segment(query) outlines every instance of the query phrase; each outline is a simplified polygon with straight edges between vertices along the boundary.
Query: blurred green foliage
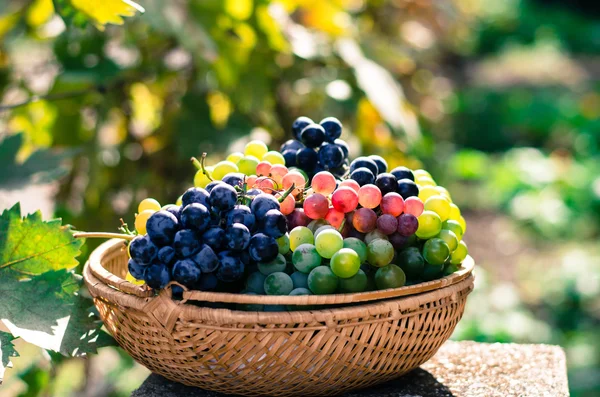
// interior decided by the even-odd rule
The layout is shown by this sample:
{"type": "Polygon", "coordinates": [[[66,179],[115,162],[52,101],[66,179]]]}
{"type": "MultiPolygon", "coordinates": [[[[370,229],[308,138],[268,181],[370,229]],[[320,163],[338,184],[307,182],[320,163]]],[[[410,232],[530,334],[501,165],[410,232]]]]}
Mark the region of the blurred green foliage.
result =
{"type": "MultiPolygon", "coordinates": [[[[61,179],[54,200],[57,215],[81,230],[115,231],[120,217],[131,223],[137,202],[150,195],[163,203],[173,202],[192,181],[194,170],[188,158],[206,151],[212,163],[252,137],[266,138],[274,149],[289,136],[292,119],[303,114],[316,119],[333,115],[343,120],[354,157],[362,152],[384,155],[392,166],[426,167],[451,193],[469,220],[467,239],[480,268],[477,290],[455,337],[485,341],[558,343],[567,349],[572,396],[593,396],[600,392],[600,278],[600,257],[596,242],[600,234],[600,37],[599,6],[589,1],[570,2],[462,0],[443,2],[415,0],[219,0],[195,1],[139,0],[146,13],[125,20],[124,26],[102,26],[116,16],[133,14],[116,0],[105,3],[118,11],[94,17],[73,6],[84,0],[18,0],[0,4],[0,139],[22,132],[25,144],[16,157],[20,163],[51,149],[71,158],[70,174],[61,179]],[[49,99],[10,107],[39,95],[49,99]]],[[[24,395],[58,394],[100,385],[105,395],[126,395],[144,376],[120,350],[104,349],[103,355],[120,358],[98,380],[96,358],[85,363],[60,358],[49,372],[45,358],[22,366],[11,390],[24,395]],[[66,372],[77,374],[88,382],[64,381],[66,372]]],[[[59,176],[58,157],[49,157],[51,175],[59,176]]],[[[2,156],[0,164],[14,164],[2,156]]]]}

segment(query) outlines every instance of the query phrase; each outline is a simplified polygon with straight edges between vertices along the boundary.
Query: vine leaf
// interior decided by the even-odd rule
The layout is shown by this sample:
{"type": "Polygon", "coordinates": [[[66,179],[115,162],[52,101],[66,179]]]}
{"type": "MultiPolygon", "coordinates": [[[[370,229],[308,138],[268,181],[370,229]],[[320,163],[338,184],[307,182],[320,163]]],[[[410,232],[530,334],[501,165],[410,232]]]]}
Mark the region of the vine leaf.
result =
{"type": "Polygon", "coordinates": [[[4,373],[6,368],[12,367],[11,357],[18,357],[19,355],[15,349],[12,341],[17,339],[9,333],[0,331],[0,384],[2,384],[4,373]]]}
{"type": "Polygon", "coordinates": [[[53,0],[54,7],[61,16],[67,25],[72,24],[79,26],[85,25],[87,21],[91,21],[99,30],[104,30],[105,24],[116,24],[120,25],[124,23],[123,17],[130,17],[139,12],[143,13],[146,10],[138,4],[130,0],[105,0],[101,2],[86,0],[53,0]]]}
{"type": "Polygon", "coordinates": [[[0,142],[0,168],[2,171],[0,174],[0,187],[5,188],[17,188],[26,184],[35,183],[47,183],[57,179],[65,175],[69,170],[61,164],[66,160],[76,154],[75,150],[56,151],[48,150],[38,150],[32,153],[24,163],[17,163],[17,154],[23,144],[23,134],[16,134],[8,136],[0,142]]]}

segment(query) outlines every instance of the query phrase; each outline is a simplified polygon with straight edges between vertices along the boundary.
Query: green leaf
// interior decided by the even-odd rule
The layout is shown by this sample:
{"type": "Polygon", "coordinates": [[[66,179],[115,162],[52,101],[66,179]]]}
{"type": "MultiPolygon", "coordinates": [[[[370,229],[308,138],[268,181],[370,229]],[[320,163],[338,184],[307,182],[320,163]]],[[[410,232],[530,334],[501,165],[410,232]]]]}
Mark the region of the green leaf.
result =
{"type": "Polygon", "coordinates": [[[134,15],[138,12],[144,13],[144,8],[130,0],[104,0],[101,2],[90,0],[52,0],[55,8],[61,16],[67,25],[73,24],[79,26],[83,26],[89,21],[93,23],[99,30],[104,30],[105,24],[116,24],[120,25],[124,23],[123,17],[129,17],[134,15]]]}
{"type": "Polygon", "coordinates": [[[32,153],[25,162],[21,163],[17,162],[17,155],[23,144],[23,134],[14,134],[6,137],[0,144],[0,168],[2,171],[0,174],[0,188],[7,189],[15,189],[27,184],[36,183],[47,183],[57,179],[65,175],[69,171],[63,164],[65,160],[72,157],[76,152],[75,150],[56,151],[52,150],[39,150],[32,153]]]}
{"type": "MultiPolygon", "coordinates": [[[[76,258],[80,253],[80,249],[84,240],[74,238],[69,226],[61,226],[60,219],[47,222],[42,221],[39,211],[21,219],[20,205],[16,204],[13,208],[4,211],[0,217],[0,271],[9,270],[14,273],[18,273],[21,277],[25,275],[39,275],[50,270],[71,269],[78,265],[76,258]]],[[[0,272],[0,278],[4,274],[0,272]]]]}
{"type": "Polygon", "coordinates": [[[12,367],[11,357],[18,357],[19,355],[15,349],[12,341],[16,339],[9,333],[4,332],[0,330],[0,384],[2,384],[4,373],[6,368],[12,367]]]}

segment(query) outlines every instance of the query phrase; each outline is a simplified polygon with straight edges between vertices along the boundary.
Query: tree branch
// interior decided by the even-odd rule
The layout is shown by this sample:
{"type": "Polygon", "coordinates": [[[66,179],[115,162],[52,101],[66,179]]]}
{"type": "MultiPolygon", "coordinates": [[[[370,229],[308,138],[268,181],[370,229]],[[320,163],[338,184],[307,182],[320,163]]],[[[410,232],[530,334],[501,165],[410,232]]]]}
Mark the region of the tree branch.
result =
{"type": "Polygon", "coordinates": [[[53,101],[73,98],[74,97],[82,96],[95,91],[100,92],[104,91],[106,89],[104,85],[96,85],[98,86],[93,86],[86,89],[71,91],[64,92],[52,94],[40,95],[33,96],[24,101],[12,104],[6,105],[0,105],[0,112],[6,111],[10,110],[36,102],[43,100],[49,101],[53,101]]]}

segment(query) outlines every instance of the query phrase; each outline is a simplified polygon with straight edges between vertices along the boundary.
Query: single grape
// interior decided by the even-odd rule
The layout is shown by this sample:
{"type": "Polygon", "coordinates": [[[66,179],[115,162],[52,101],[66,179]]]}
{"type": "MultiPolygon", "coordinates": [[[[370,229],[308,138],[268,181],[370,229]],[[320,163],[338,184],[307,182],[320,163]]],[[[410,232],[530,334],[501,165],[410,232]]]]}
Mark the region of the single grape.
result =
{"type": "Polygon", "coordinates": [[[325,230],[335,230],[334,227],[328,224],[326,225],[321,226],[316,230],[315,230],[314,234],[315,240],[319,233],[320,233],[325,230]]]}
{"type": "Polygon", "coordinates": [[[404,212],[408,214],[415,215],[413,216],[418,217],[423,213],[424,209],[424,205],[422,201],[417,197],[410,197],[404,201],[404,212]]]}
{"type": "Polygon", "coordinates": [[[293,252],[298,247],[303,244],[314,244],[314,238],[313,234],[311,230],[304,226],[297,226],[291,230],[289,234],[290,242],[290,248],[293,252]]]}
{"type": "Polygon", "coordinates": [[[154,289],[161,289],[165,287],[171,280],[169,269],[163,264],[159,264],[155,263],[147,267],[144,277],[146,284],[150,287],[154,289]]]}
{"type": "Polygon", "coordinates": [[[255,171],[257,176],[269,176],[272,165],[270,162],[266,161],[262,161],[257,164],[255,171]]]}
{"type": "Polygon", "coordinates": [[[141,265],[149,265],[157,258],[158,249],[156,246],[147,235],[135,237],[129,244],[129,251],[131,258],[141,265]]]}
{"type": "Polygon", "coordinates": [[[422,278],[425,281],[429,281],[441,278],[443,276],[444,266],[434,265],[427,263],[425,263],[422,278]]]}
{"type": "Polygon", "coordinates": [[[373,173],[367,167],[361,167],[356,169],[350,173],[350,178],[354,180],[361,186],[369,184],[373,184],[375,181],[375,177],[373,173]]]}
{"type": "Polygon", "coordinates": [[[256,188],[261,190],[261,192],[266,193],[270,195],[277,191],[276,182],[269,177],[258,177],[254,185],[256,188]]]}
{"type": "Polygon", "coordinates": [[[394,168],[390,173],[395,176],[398,181],[402,180],[403,179],[408,179],[414,182],[415,181],[415,177],[412,171],[408,168],[403,166],[399,166],[399,167],[394,168]]]}
{"type": "Polygon", "coordinates": [[[214,208],[221,211],[230,209],[234,207],[236,203],[237,199],[237,193],[235,189],[231,186],[225,183],[220,183],[213,188],[210,193],[209,200],[210,205],[214,208]]]}
{"type": "Polygon", "coordinates": [[[194,178],[194,186],[200,188],[205,188],[212,180],[212,172],[214,168],[210,166],[206,166],[204,170],[198,170],[195,175],[194,178]]]}
{"type": "Polygon", "coordinates": [[[421,239],[428,239],[437,235],[441,231],[442,227],[442,223],[440,218],[438,214],[434,212],[430,211],[424,211],[418,219],[418,228],[415,234],[421,239]]]}
{"type": "Polygon", "coordinates": [[[152,198],[146,198],[139,203],[138,208],[138,213],[141,213],[146,210],[151,210],[155,212],[160,210],[162,208],[161,207],[160,203],[156,200],[152,198]]]}
{"type": "Polygon", "coordinates": [[[418,247],[410,247],[398,252],[396,260],[398,265],[402,268],[405,273],[409,278],[414,280],[418,279],[422,276],[425,264],[425,261],[418,247]]]}
{"type": "Polygon", "coordinates": [[[164,210],[170,213],[176,217],[179,222],[180,220],[180,218],[182,207],[177,205],[170,204],[163,207],[162,210],[164,210]]]}
{"type": "Polygon", "coordinates": [[[389,236],[388,235],[388,239],[393,246],[396,250],[402,249],[407,246],[408,246],[409,238],[405,236],[403,236],[398,233],[395,233],[389,236]]]}
{"type": "Polygon", "coordinates": [[[277,242],[275,238],[268,236],[262,233],[257,233],[251,237],[249,246],[248,251],[252,259],[257,262],[268,262],[274,260],[277,256],[279,252],[279,248],[277,242]]]}
{"type": "Polygon", "coordinates": [[[278,209],[272,209],[267,211],[264,216],[260,219],[259,226],[259,230],[263,233],[276,239],[282,237],[287,231],[287,219],[278,209]]]}
{"type": "Polygon", "coordinates": [[[408,199],[409,197],[418,196],[419,194],[419,188],[416,183],[408,179],[403,179],[398,181],[398,188],[397,192],[402,196],[404,200],[408,199]]]}
{"type": "Polygon", "coordinates": [[[341,181],[338,187],[338,188],[347,187],[351,188],[352,189],[353,189],[357,194],[361,186],[355,180],[351,179],[348,179],[341,181]]]}
{"type": "Polygon", "coordinates": [[[135,228],[137,231],[139,235],[143,235],[147,233],[146,225],[148,220],[156,211],[154,210],[147,209],[136,215],[135,222],[135,228]]]}
{"type": "Polygon", "coordinates": [[[343,149],[339,146],[335,144],[331,143],[322,146],[319,151],[319,159],[320,163],[327,169],[333,170],[343,165],[345,159],[343,149]]]}
{"type": "Polygon", "coordinates": [[[219,259],[216,253],[210,246],[206,244],[202,244],[198,252],[191,256],[190,259],[195,262],[203,273],[209,273],[214,272],[218,268],[219,264],[219,259]]]}
{"type": "Polygon", "coordinates": [[[388,214],[382,214],[377,220],[377,229],[386,235],[390,235],[396,232],[398,225],[398,219],[392,215],[388,214]]]}
{"type": "Polygon", "coordinates": [[[269,151],[263,156],[261,160],[263,161],[267,161],[274,165],[281,165],[285,166],[285,159],[283,155],[277,151],[269,151]]]}
{"type": "MultiPolygon", "coordinates": [[[[213,180],[215,181],[211,181],[208,185],[206,185],[205,189],[209,195],[213,188],[221,183],[221,181],[217,180],[213,180]]],[[[177,205],[184,205],[181,203],[177,205]]],[[[207,202],[208,204],[208,201],[207,202]]]]}
{"type": "Polygon", "coordinates": [[[326,216],[329,209],[329,202],[327,198],[321,194],[315,193],[309,196],[304,200],[303,207],[305,213],[309,218],[314,219],[322,219],[326,216]]]}
{"type": "Polygon", "coordinates": [[[366,208],[376,208],[380,203],[382,198],[382,194],[380,190],[377,186],[371,184],[367,184],[362,186],[359,190],[358,195],[360,205],[366,208]]]}
{"type": "Polygon", "coordinates": [[[172,266],[175,261],[176,253],[174,249],[170,246],[165,246],[160,249],[157,254],[158,261],[168,266],[172,266]]]}
{"type": "Polygon", "coordinates": [[[304,147],[306,148],[301,149],[297,152],[296,159],[296,166],[305,171],[309,173],[314,170],[318,162],[319,158],[318,153],[313,149],[308,147],[304,147]]]}
{"type": "Polygon", "coordinates": [[[303,208],[296,208],[292,213],[287,216],[288,222],[288,229],[292,229],[298,226],[307,226],[312,220],[306,216],[304,212],[303,208]]]}
{"type": "Polygon", "coordinates": [[[222,180],[224,176],[230,173],[235,173],[239,172],[239,169],[235,163],[230,161],[225,160],[218,163],[214,165],[213,170],[211,174],[212,178],[216,180],[222,180]]]}
{"type": "Polygon", "coordinates": [[[215,251],[220,251],[224,247],[225,237],[225,231],[219,227],[212,227],[203,233],[203,242],[209,246],[215,251]]]}
{"type": "Polygon", "coordinates": [[[439,193],[435,187],[429,186],[423,186],[420,190],[418,196],[420,200],[424,203],[431,197],[440,195],[439,194],[439,193]]]}
{"type": "Polygon", "coordinates": [[[404,286],[406,282],[406,276],[402,269],[396,265],[390,263],[389,265],[379,268],[375,274],[375,282],[377,289],[382,290],[392,288],[398,288],[404,286]]]}
{"type": "Polygon", "coordinates": [[[347,248],[351,249],[357,253],[359,257],[361,263],[366,262],[368,253],[367,250],[367,245],[363,241],[358,238],[352,237],[348,237],[343,240],[343,248],[347,248]]]}
{"type": "Polygon", "coordinates": [[[172,246],[175,250],[176,254],[179,258],[185,258],[190,256],[197,252],[200,248],[200,240],[196,232],[190,229],[182,229],[175,234],[174,240],[172,246]]]}
{"type": "Polygon", "coordinates": [[[447,262],[444,267],[443,274],[445,276],[451,275],[459,270],[460,270],[460,265],[455,265],[447,262]]]}
{"type": "Polygon", "coordinates": [[[401,235],[406,237],[410,237],[412,235],[416,233],[419,227],[419,219],[413,215],[405,213],[398,217],[397,232],[401,235]]]}
{"type": "Polygon", "coordinates": [[[422,169],[418,169],[418,170],[413,171],[414,176],[417,177],[423,177],[423,176],[431,178],[432,177],[430,173],[427,171],[422,169]]]}
{"type": "Polygon", "coordinates": [[[204,205],[196,203],[192,203],[184,207],[181,213],[181,219],[182,227],[196,230],[202,232],[208,229],[210,225],[211,220],[211,216],[209,210],[204,205]]]}
{"type": "Polygon", "coordinates": [[[348,248],[340,248],[331,258],[330,265],[331,269],[336,276],[343,279],[352,277],[359,271],[361,262],[359,255],[353,250],[348,248]]]}
{"type": "Polygon", "coordinates": [[[310,124],[303,129],[301,133],[301,141],[309,148],[318,148],[325,140],[325,131],[323,127],[317,124],[310,124]]]}
{"type": "Polygon", "coordinates": [[[272,195],[263,193],[256,196],[252,201],[250,207],[256,218],[259,221],[266,215],[268,211],[273,209],[280,210],[280,205],[276,198],[275,199],[272,195]]]}
{"type": "Polygon", "coordinates": [[[235,223],[228,227],[225,232],[225,239],[227,248],[233,251],[240,251],[244,250],[248,247],[250,240],[251,234],[247,227],[240,223],[235,223]]]}
{"type": "Polygon", "coordinates": [[[442,229],[444,229],[452,231],[456,236],[459,241],[462,240],[464,232],[459,222],[452,220],[448,220],[442,223],[442,229]]]}
{"type": "Polygon", "coordinates": [[[436,190],[438,191],[440,195],[446,198],[452,203],[452,199],[448,190],[445,188],[441,186],[435,186],[436,190]]]}
{"type": "Polygon", "coordinates": [[[307,226],[312,233],[314,234],[320,227],[325,226],[325,225],[330,226],[328,222],[326,220],[322,219],[318,219],[316,220],[312,220],[307,226]]]}
{"type": "Polygon", "coordinates": [[[345,186],[341,186],[334,191],[331,200],[333,207],[338,211],[343,213],[347,213],[355,210],[358,204],[359,198],[358,193],[351,187],[345,186]]]}
{"type": "Polygon", "coordinates": [[[293,289],[293,282],[289,275],[282,272],[276,272],[268,275],[265,280],[264,285],[264,290],[267,295],[288,295],[293,289]]]}
{"type": "Polygon", "coordinates": [[[420,187],[431,186],[435,187],[437,186],[435,181],[433,179],[425,177],[419,177],[421,178],[417,178],[416,182],[420,187]]]}
{"type": "Polygon", "coordinates": [[[283,178],[282,183],[283,189],[287,190],[291,188],[293,184],[295,188],[292,192],[293,196],[298,196],[302,191],[306,185],[306,180],[300,172],[296,171],[289,171],[283,178]]]}
{"type": "Polygon", "coordinates": [[[294,250],[292,257],[292,262],[296,270],[305,273],[309,273],[316,267],[320,266],[322,259],[317,250],[315,246],[311,244],[302,244],[294,250]]]}
{"type": "Polygon", "coordinates": [[[352,220],[352,224],[356,230],[362,233],[368,233],[376,228],[377,216],[375,212],[371,209],[367,208],[360,208],[353,213],[352,220]]]}
{"type": "Polygon", "coordinates": [[[244,173],[236,172],[234,173],[229,173],[222,178],[222,182],[227,184],[235,188],[236,186],[240,188],[242,188],[244,183],[245,177],[244,173]]]}
{"type": "Polygon", "coordinates": [[[326,171],[322,171],[314,175],[312,179],[311,186],[314,192],[327,196],[331,194],[335,190],[336,186],[336,179],[331,173],[326,171]]]}
{"type": "Polygon", "coordinates": [[[280,152],[282,153],[287,150],[292,150],[296,151],[301,149],[305,147],[299,140],[291,139],[283,143],[280,148],[280,152]]]}
{"type": "Polygon", "coordinates": [[[349,147],[347,143],[343,140],[339,139],[337,139],[333,142],[341,148],[344,153],[344,158],[347,159],[349,155],[349,147]]]}
{"type": "Polygon", "coordinates": [[[379,168],[376,162],[369,158],[364,156],[362,156],[357,158],[350,163],[350,171],[351,173],[360,168],[368,168],[375,177],[379,172],[379,168]]]}
{"type": "Polygon", "coordinates": [[[317,251],[321,257],[329,259],[338,251],[343,248],[343,237],[338,231],[334,229],[325,230],[315,236],[315,244],[317,251]]]}
{"type": "Polygon", "coordinates": [[[398,191],[398,183],[396,179],[393,174],[387,173],[381,173],[376,177],[375,184],[380,190],[382,195],[398,191]]]}
{"type": "Polygon", "coordinates": [[[196,187],[192,187],[185,192],[182,196],[182,205],[181,203],[182,208],[187,206],[187,205],[195,203],[204,205],[206,208],[210,207],[209,198],[209,192],[205,189],[196,187]]]}
{"type": "Polygon", "coordinates": [[[381,239],[377,239],[370,242],[367,246],[367,259],[370,264],[376,267],[383,267],[391,263],[394,257],[394,249],[392,245],[389,241],[381,239]]]}
{"type": "Polygon", "coordinates": [[[225,213],[225,218],[227,228],[235,223],[239,223],[245,225],[252,232],[255,228],[256,222],[255,217],[251,210],[248,206],[244,205],[237,205],[225,213]]]}
{"type": "Polygon", "coordinates": [[[384,195],[381,201],[380,207],[383,214],[389,214],[395,217],[401,215],[404,210],[405,206],[404,200],[400,194],[393,192],[384,195]]]}
{"type": "Polygon", "coordinates": [[[139,263],[133,259],[129,259],[128,264],[128,271],[135,279],[139,280],[143,280],[147,266],[139,263]]]}
{"type": "Polygon", "coordinates": [[[270,274],[277,272],[284,272],[286,268],[287,264],[285,257],[281,254],[278,254],[276,258],[272,261],[268,262],[264,262],[258,263],[258,271],[266,276],[270,274]]]}
{"type": "Polygon", "coordinates": [[[450,205],[450,210],[449,219],[452,220],[459,221],[461,217],[461,213],[460,209],[456,204],[452,203],[450,205]]]}
{"type": "Polygon", "coordinates": [[[374,240],[379,239],[388,240],[388,236],[384,234],[380,231],[378,229],[374,229],[374,230],[370,232],[365,235],[364,240],[367,245],[374,240]]]}
{"type": "Polygon", "coordinates": [[[318,266],[311,271],[308,277],[308,286],[312,293],[319,295],[327,294],[331,294],[335,292],[338,287],[339,282],[338,278],[328,266],[318,266]]]}
{"type": "Polygon", "coordinates": [[[460,265],[466,258],[468,254],[468,248],[464,241],[460,241],[457,248],[452,253],[450,259],[450,263],[453,265],[460,265]]]}
{"type": "Polygon", "coordinates": [[[383,157],[376,155],[371,155],[367,157],[377,164],[378,174],[385,173],[387,172],[388,166],[388,165],[386,161],[383,157]]]}
{"type": "MultiPolygon", "coordinates": [[[[139,285],[140,286],[145,284],[145,282],[143,279],[143,273],[141,279],[136,279],[129,271],[126,275],[125,280],[135,285],[139,285]]],[[[146,269],[144,268],[143,268],[144,270],[146,269]]]]}
{"type": "Polygon", "coordinates": [[[343,293],[357,293],[366,291],[368,282],[368,278],[365,272],[361,269],[359,269],[356,274],[351,277],[347,278],[339,278],[339,291],[343,293]]]}
{"type": "Polygon", "coordinates": [[[293,282],[294,289],[299,288],[308,288],[308,275],[309,274],[298,271],[294,271],[290,276],[293,282]]]}
{"type": "Polygon", "coordinates": [[[345,215],[344,213],[339,211],[334,208],[330,208],[326,216],[325,215],[325,220],[331,224],[334,228],[339,229],[342,225],[345,219],[345,215]]]}
{"type": "Polygon", "coordinates": [[[226,282],[233,282],[243,278],[245,265],[235,253],[231,251],[223,251],[218,254],[220,264],[215,275],[221,281],[226,282]]]}
{"type": "Polygon", "coordinates": [[[241,152],[234,152],[230,154],[226,157],[227,162],[228,161],[230,161],[234,163],[236,163],[245,155],[241,152]]]}
{"type": "Polygon", "coordinates": [[[265,295],[264,287],[264,283],[266,276],[259,272],[254,272],[250,274],[246,280],[245,287],[248,292],[252,292],[259,295],[265,295]]]}
{"type": "Polygon", "coordinates": [[[288,149],[281,152],[285,162],[286,167],[295,167],[296,165],[296,158],[298,150],[294,149],[288,149]]]}
{"type": "Polygon", "coordinates": [[[257,158],[253,156],[243,156],[236,162],[239,172],[247,176],[255,174],[259,162],[257,158]]]}
{"type": "Polygon", "coordinates": [[[287,167],[284,165],[278,164],[274,164],[271,168],[269,176],[276,182],[278,187],[281,188],[282,186],[282,182],[285,175],[289,172],[287,167]]]}
{"type": "Polygon", "coordinates": [[[328,117],[322,120],[318,123],[324,128],[326,141],[332,143],[341,136],[342,132],[342,124],[337,118],[333,117],[328,117]]]}
{"type": "Polygon", "coordinates": [[[185,258],[177,261],[174,265],[172,272],[173,280],[191,289],[199,280],[201,273],[202,273],[200,268],[193,260],[189,258],[185,258]]]}
{"type": "Polygon", "coordinates": [[[439,238],[433,238],[427,241],[426,241],[423,247],[423,256],[428,263],[432,265],[438,265],[440,266],[444,264],[450,255],[450,251],[448,246],[445,241],[439,238]]]}
{"type": "Polygon", "coordinates": [[[309,125],[315,123],[309,118],[304,116],[300,116],[302,117],[299,117],[293,122],[292,127],[292,135],[293,135],[295,139],[299,141],[301,138],[301,133],[304,128],[309,125]]]}
{"type": "Polygon", "coordinates": [[[458,247],[459,241],[455,233],[450,230],[444,229],[442,229],[438,235],[435,237],[444,240],[448,246],[451,254],[458,247]]]}
{"type": "Polygon", "coordinates": [[[449,219],[450,212],[451,206],[450,208],[450,203],[447,199],[440,195],[432,196],[432,197],[428,198],[424,205],[424,209],[428,211],[432,211],[438,214],[443,222],[449,219]]]}
{"type": "Polygon", "coordinates": [[[252,140],[245,145],[244,154],[247,155],[252,155],[258,159],[262,159],[264,155],[268,152],[268,148],[266,144],[259,140],[252,140]]]}
{"type": "Polygon", "coordinates": [[[458,221],[460,226],[463,232],[463,236],[465,232],[466,233],[467,228],[467,224],[465,218],[462,216],[461,216],[458,221]]]}

